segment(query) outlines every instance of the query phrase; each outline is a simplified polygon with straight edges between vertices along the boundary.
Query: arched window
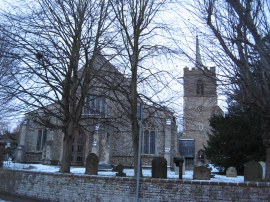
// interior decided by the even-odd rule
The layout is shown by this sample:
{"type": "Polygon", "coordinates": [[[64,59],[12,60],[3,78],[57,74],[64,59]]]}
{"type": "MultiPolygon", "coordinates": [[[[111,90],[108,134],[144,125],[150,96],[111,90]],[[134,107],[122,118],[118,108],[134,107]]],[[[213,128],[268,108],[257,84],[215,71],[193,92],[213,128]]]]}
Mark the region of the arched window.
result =
{"type": "Polygon", "coordinates": [[[100,97],[94,96],[89,95],[88,97],[87,95],[85,106],[84,106],[82,114],[85,115],[106,115],[107,107],[106,99],[104,97],[100,97]]]}
{"type": "Polygon", "coordinates": [[[37,142],[36,147],[36,151],[42,151],[46,141],[47,141],[47,130],[46,128],[44,129],[39,129],[38,132],[37,142]]]}
{"type": "Polygon", "coordinates": [[[200,78],[197,82],[197,95],[203,95],[204,93],[204,85],[202,80],[200,78]]]}
{"type": "Polygon", "coordinates": [[[143,142],[142,146],[143,144],[142,153],[145,154],[155,154],[155,131],[153,130],[144,130],[143,137],[143,142]]]}

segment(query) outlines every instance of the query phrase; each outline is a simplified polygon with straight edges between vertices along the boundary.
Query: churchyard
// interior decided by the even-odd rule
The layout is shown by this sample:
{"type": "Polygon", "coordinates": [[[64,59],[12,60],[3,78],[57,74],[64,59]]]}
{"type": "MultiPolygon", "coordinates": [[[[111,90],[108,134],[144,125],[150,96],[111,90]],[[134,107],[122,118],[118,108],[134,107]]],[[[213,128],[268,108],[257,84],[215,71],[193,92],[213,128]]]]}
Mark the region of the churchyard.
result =
{"type": "MultiPolygon", "coordinates": [[[[88,156],[85,167],[71,167],[71,174],[65,174],[59,173],[59,166],[53,165],[14,163],[10,161],[3,162],[3,167],[0,171],[0,193],[10,194],[42,200],[57,201],[125,201],[134,199],[135,187],[134,169],[130,168],[126,168],[120,164],[111,167],[108,165],[98,161],[98,158],[92,154],[88,156]]],[[[254,161],[249,162],[246,167],[244,176],[238,176],[235,168],[231,167],[227,169],[226,175],[217,174],[212,165],[212,170],[203,165],[196,167],[192,170],[187,170],[183,169],[181,179],[179,176],[179,169],[174,171],[167,169],[166,160],[158,158],[153,160],[152,167],[143,169],[143,176],[140,180],[139,200],[144,201],[183,201],[190,199],[196,202],[200,197],[201,201],[218,200],[224,199],[226,201],[267,201],[270,197],[270,183],[263,181],[264,170],[261,164],[254,161]]]]}
{"type": "MultiPolygon", "coordinates": [[[[182,176],[183,180],[207,180],[213,182],[221,182],[240,183],[244,182],[246,178],[248,182],[249,179],[254,181],[260,175],[262,179],[257,181],[261,181],[263,180],[263,169],[253,173],[253,166],[255,165],[254,169],[258,169],[257,163],[253,162],[248,168],[246,177],[240,175],[237,176],[237,172],[234,167],[231,167],[226,170],[226,175],[218,174],[218,170],[216,168],[212,168],[211,175],[209,174],[209,170],[205,167],[198,167],[194,169],[198,172],[194,172],[193,170],[185,170],[182,176]]],[[[32,164],[14,163],[10,161],[6,161],[2,164],[4,169],[17,170],[31,171],[35,172],[54,173],[59,173],[59,166],[51,165],[36,164],[32,164]]],[[[102,168],[102,163],[100,168],[95,175],[102,176],[106,176],[110,177],[113,176],[117,176],[118,172],[116,168],[102,168]]],[[[71,173],[75,175],[83,175],[87,172],[85,167],[71,167],[71,173]]],[[[167,179],[178,179],[179,177],[178,171],[173,171],[169,169],[166,169],[167,179]]],[[[123,174],[118,176],[123,176],[130,177],[134,177],[134,169],[128,168],[123,168],[123,174]]],[[[151,168],[143,168],[143,178],[152,178],[152,172],[151,168]]]]}
{"type": "MultiPolygon", "coordinates": [[[[159,157],[155,157],[152,162],[152,167],[144,168],[143,171],[143,177],[161,178],[168,179],[198,180],[205,180],[217,182],[234,182],[238,183],[246,181],[256,181],[260,182],[264,180],[265,174],[265,163],[261,162],[251,161],[247,163],[245,167],[244,176],[238,176],[237,172],[235,167],[230,167],[226,170],[225,175],[219,174],[219,170],[212,165],[207,165],[195,166],[193,170],[185,170],[184,165],[181,169],[180,173],[178,163],[177,163],[174,171],[167,168],[167,162],[165,158],[159,157]]],[[[126,177],[134,177],[134,169],[130,168],[125,168],[122,164],[114,165],[107,164],[103,162],[99,162],[98,157],[94,153],[90,153],[87,158],[85,167],[71,167],[71,173],[81,175],[83,174],[88,175],[115,176],[126,177]]],[[[10,160],[6,161],[3,161],[2,166],[4,169],[19,170],[25,170],[37,172],[43,172],[54,173],[59,172],[59,166],[54,165],[32,164],[15,163],[10,160]]]]}

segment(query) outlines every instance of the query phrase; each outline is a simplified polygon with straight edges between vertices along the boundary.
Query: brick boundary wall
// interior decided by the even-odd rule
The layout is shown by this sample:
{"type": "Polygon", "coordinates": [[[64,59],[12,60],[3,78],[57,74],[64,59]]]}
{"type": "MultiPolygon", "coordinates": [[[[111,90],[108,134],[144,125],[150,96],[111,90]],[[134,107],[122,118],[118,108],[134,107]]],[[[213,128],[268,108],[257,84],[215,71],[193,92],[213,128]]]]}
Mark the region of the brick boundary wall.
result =
{"type": "MultiPolygon", "coordinates": [[[[134,196],[136,184],[136,179],[131,177],[115,177],[101,176],[81,175],[54,173],[41,173],[29,171],[20,171],[16,170],[0,169],[0,192],[19,196],[48,201],[106,201],[111,201],[115,202],[122,201],[134,201],[134,196]]],[[[189,201],[270,201],[270,183],[262,182],[228,183],[221,182],[199,181],[172,179],[158,179],[144,178],[140,180],[140,201],[189,201]]]]}

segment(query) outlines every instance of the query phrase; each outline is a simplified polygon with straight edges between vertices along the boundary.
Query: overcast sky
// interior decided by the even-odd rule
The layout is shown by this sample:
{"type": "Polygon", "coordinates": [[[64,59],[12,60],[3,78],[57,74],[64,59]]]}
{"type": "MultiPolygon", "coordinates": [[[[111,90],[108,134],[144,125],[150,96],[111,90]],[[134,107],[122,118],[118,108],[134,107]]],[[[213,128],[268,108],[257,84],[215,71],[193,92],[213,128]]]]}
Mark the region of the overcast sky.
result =
{"type": "MultiPolygon", "coordinates": [[[[185,7],[189,7],[188,4],[180,4],[176,6],[176,4],[171,4],[158,18],[166,24],[168,24],[171,29],[168,38],[174,38],[174,40],[169,39],[170,44],[175,50],[179,51],[179,55],[169,60],[164,60],[156,61],[156,64],[159,65],[166,70],[170,71],[177,79],[171,82],[171,88],[175,91],[174,96],[174,105],[172,102],[171,106],[177,111],[178,116],[182,116],[183,96],[182,80],[181,78],[183,75],[183,68],[187,66],[191,68],[194,67],[195,53],[195,49],[196,35],[198,35],[202,46],[204,42],[204,38],[201,35],[199,29],[194,29],[194,24],[199,27],[200,27],[198,22],[192,14],[187,11],[185,7]]],[[[17,0],[0,0],[1,9],[6,9],[8,4],[11,5],[20,4],[21,2],[25,3],[27,1],[17,0]]],[[[214,66],[207,59],[203,48],[201,48],[201,54],[204,65],[209,66],[214,66]]],[[[169,99],[169,96],[172,96],[172,92],[168,91],[161,95],[156,99],[169,99]]],[[[226,108],[225,97],[223,96],[219,96],[219,105],[224,109],[226,108]]],[[[166,41],[161,41],[161,43],[169,43],[166,41]]],[[[190,1],[181,1],[185,3],[190,1]]],[[[32,0],[26,0],[29,2],[32,0]]]]}

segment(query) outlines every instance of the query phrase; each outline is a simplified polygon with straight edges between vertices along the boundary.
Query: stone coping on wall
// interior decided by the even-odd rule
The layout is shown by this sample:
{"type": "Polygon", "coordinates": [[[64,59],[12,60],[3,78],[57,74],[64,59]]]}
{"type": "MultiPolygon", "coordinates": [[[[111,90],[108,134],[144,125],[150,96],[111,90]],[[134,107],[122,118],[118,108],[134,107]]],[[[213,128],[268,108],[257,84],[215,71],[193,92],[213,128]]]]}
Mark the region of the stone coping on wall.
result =
{"type": "MultiPolygon", "coordinates": [[[[170,179],[166,179],[156,178],[144,177],[139,179],[142,182],[157,183],[155,184],[162,183],[171,183],[182,184],[203,185],[209,185],[228,186],[232,186],[253,187],[261,187],[270,188],[270,182],[239,182],[215,182],[207,180],[192,180],[170,179]]],[[[35,175],[45,175],[58,176],[62,176],[75,178],[79,178],[98,179],[112,181],[123,181],[121,182],[130,181],[136,181],[136,177],[126,177],[106,176],[81,174],[67,173],[61,173],[39,172],[24,170],[18,170],[6,169],[0,168],[0,175],[5,171],[17,173],[27,173],[35,175]]]]}

